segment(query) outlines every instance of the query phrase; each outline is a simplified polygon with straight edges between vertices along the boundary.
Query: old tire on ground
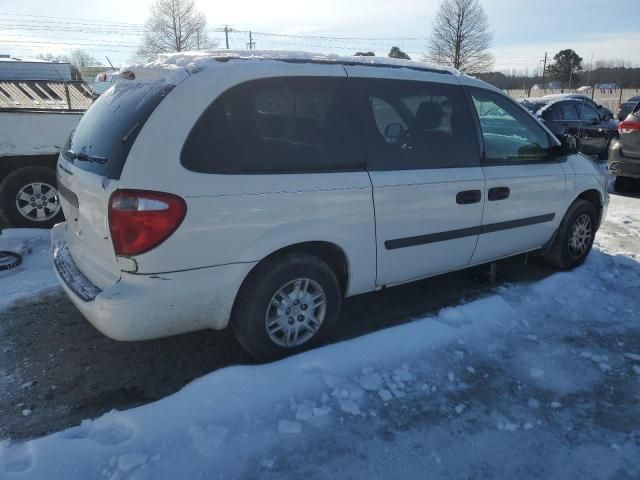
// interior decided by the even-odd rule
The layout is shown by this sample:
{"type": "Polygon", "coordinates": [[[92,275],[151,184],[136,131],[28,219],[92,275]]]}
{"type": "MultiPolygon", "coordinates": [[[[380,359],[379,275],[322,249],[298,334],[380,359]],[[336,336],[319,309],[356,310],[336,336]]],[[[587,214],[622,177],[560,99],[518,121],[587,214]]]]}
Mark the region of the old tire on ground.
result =
{"type": "Polygon", "coordinates": [[[268,258],[255,267],[240,289],[235,304],[231,322],[232,327],[239,342],[247,352],[260,361],[270,361],[314,347],[326,340],[335,326],[340,311],[342,296],[339,283],[335,273],[325,262],[314,256],[306,253],[291,253],[268,258]]]}
{"type": "Polygon", "coordinates": [[[598,217],[594,205],[589,201],[578,199],[568,209],[560,225],[554,242],[548,252],[543,255],[543,260],[553,267],[564,270],[575,268],[583,263],[591,250],[595,236],[598,217]]]}
{"type": "Polygon", "coordinates": [[[49,228],[63,220],[63,214],[60,207],[55,170],[42,166],[30,166],[17,169],[6,176],[0,183],[0,214],[12,227],[49,228]]]}

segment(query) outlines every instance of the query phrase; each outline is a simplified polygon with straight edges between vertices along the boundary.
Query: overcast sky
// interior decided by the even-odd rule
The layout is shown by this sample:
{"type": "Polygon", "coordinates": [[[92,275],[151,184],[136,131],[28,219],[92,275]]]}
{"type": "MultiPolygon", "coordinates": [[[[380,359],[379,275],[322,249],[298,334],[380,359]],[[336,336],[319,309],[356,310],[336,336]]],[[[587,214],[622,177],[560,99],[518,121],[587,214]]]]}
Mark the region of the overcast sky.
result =
{"type": "MultiPolygon", "coordinates": [[[[256,35],[257,48],[306,50],[328,53],[351,54],[358,50],[372,50],[384,56],[395,43],[417,60],[426,52],[426,40],[431,31],[432,19],[439,5],[440,0],[314,0],[254,0],[234,1],[198,0],[199,9],[206,15],[212,36],[224,44],[224,35],[215,31],[226,24],[236,29],[270,33],[336,37],[360,37],[353,40],[313,39],[256,35]]],[[[552,56],[561,49],[572,48],[588,62],[601,59],[624,59],[640,67],[640,0],[480,0],[488,15],[493,33],[493,52],[496,59],[495,70],[540,68],[545,52],[552,56]]],[[[47,52],[61,53],[75,46],[89,50],[103,63],[105,54],[117,65],[130,62],[138,44],[151,0],[0,0],[0,52],[25,57],[47,52]]],[[[232,48],[246,48],[247,34],[232,33],[230,39],[232,48]]]]}

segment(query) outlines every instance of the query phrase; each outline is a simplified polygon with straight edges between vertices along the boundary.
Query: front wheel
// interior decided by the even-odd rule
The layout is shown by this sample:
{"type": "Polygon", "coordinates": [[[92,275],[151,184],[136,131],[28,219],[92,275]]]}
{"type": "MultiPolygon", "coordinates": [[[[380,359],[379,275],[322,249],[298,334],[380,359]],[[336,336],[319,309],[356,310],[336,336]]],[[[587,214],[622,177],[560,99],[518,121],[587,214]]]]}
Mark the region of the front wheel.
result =
{"type": "Polygon", "coordinates": [[[48,228],[63,220],[63,216],[60,204],[55,171],[51,168],[40,166],[30,166],[17,169],[6,176],[0,184],[0,213],[10,225],[15,227],[48,228]]]}
{"type": "Polygon", "coordinates": [[[572,204],[567,211],[559,227],[557,235],[551,248],[543,257],[544,261],[553,267],[564,270],[575,268],[583,263],[591,250],[595,237],[597,221],[597,213],[593,204],[585,200],[579,199],[572,204]]]}
{"type": "Polygon", "coordinates": [[[330,267],[323,261],[312,255],[304,253],[295,253],[287,255],[278,255],[259,264],[244,283],[238,295],[232,318],[232,327],[238,340],[245,350],[258,360],[269,361],[308,349],[321,343],[329,336],[337,321],[341,305],[341,291],[337,277],[330,267]]]}

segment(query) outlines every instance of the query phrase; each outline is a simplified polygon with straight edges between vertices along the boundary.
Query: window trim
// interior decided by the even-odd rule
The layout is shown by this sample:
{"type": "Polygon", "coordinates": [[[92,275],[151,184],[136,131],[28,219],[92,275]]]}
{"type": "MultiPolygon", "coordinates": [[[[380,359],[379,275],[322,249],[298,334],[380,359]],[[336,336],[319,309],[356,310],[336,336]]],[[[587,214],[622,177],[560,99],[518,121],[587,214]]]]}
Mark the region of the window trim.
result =
{"type": "Polygon", "coordinates": [[[565,163],[567,160],[567,156],[561,154],[560,146],[554,135],[550,135],[548,131],[539,123],[527,109],[520,104],[504,94],[485,88],[470,86],[465,86],[464,88],[467,94],[467,100],[470,104],[472,113],[481,142],[481,162],[482,166],[506,166],[533,165],[557,163],[565,163]],[[543,132],[549,141],[550,146],[548,155],[542,159],[538,160],[520,160],[516,161],[510,160],[491,160],[486,157],[486,147],[484,139],[484,135],[478,112],[473,102],[473,91],[485,92],[499,96],[519,108],[527,115],[531,118],[533,124],[543,132]]]}

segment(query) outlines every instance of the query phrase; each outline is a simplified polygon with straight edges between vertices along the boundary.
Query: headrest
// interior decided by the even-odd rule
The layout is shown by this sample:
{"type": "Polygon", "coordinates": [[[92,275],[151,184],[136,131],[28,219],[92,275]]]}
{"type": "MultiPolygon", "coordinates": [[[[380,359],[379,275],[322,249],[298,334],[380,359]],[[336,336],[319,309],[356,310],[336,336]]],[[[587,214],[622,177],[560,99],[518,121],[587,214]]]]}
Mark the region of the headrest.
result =
{"type": "Polygon", "coordinates": [[[441,105],[431,101],[421,103],[417,111],[415,120],[414,129],[433,130],[440,126],[443,116],[443,111],[441,105]]]}

